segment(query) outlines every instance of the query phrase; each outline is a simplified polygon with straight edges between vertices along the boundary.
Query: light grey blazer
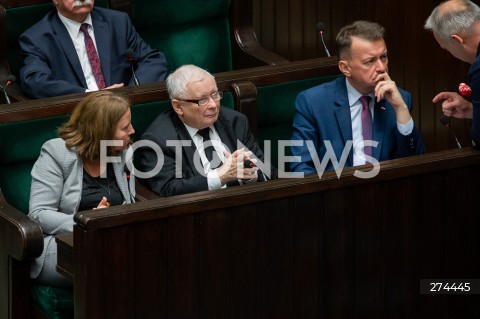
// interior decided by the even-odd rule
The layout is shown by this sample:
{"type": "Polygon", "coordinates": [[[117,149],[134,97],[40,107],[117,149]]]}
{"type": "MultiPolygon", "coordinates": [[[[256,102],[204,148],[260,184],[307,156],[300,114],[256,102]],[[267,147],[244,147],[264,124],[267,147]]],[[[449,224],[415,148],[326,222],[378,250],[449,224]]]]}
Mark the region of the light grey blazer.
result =
{"type": "MultiPolygon", "coordinates": [[[[48,141],[43,145],[39,156],[32,169],[32,181],[28,216],[37,222],[43,230],[44,236],[44,248],[42,254],[32,265],[31,277],[35,278],[40,274],[45,258],[45,254],[55,235],[73,231],[74,222],[73,217],[78,210],[81,199],[83,172],[83,162],[77,155],[75,149],[68,149],[63,139],[57,138],[48,141]]],[[[124,204],[134,202],[135,194],[134,175],[128,180],[124,171],[127,150],[120,153],[121,163],[112,163],[118,186],[124,198],[124,204]]]]}

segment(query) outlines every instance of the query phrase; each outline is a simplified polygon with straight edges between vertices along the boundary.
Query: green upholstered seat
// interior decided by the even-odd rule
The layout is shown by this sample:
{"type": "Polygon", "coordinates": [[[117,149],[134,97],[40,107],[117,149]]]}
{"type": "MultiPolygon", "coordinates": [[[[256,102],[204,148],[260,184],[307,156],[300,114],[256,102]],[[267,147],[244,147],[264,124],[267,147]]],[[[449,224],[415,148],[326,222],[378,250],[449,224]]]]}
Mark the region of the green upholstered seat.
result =
{"type": "MultiPolygon", "coordinates": [[[[293,119],[295,111],[295,101],[298,94],[303,91],[326,82],[331,81],[339,76],[335,76],[325,77],[321,77],[308,79],[257,87],[258,127],[258,141],[261,148],[265,151],[264,145],[266,140],[271,141],[271,161],[274,166],[278,168],[278,140],[291,140],[293,119]]],[[[285,147],[285,155],[290,156],[290,147],[285,147]]],[[[290,169],[286,166],[285,171],[290,169]]]]}
{"type": "Polygon", "coordinates": [[[10,69],[10,72],[18,78],[20,68],[23,64],[23,57],[20,53],[20,49],[18,41],[21,34],[38,21],[49,11],[53,8],[53,4],[43,4],[39,5],[36,5],[25,7],[7,9],[7,31],[8,61],[10,69]]]}
{"type": "Polygon", "coordinates": [[[7,201],[13,206],[26,214],[28,213],[28,205],[30,193],[31,176],[30,174],[32,166],[38,157],[43,143],[49,139],[56,137],[56,130],[67,118],[66,117],[57,117],[27,121],[0,124],[0,139],[2,143],[0,150],[0,187],[7,201]]]}
{"type": "Polygon", "coordinates": [[[207,1],[197,0],[145,0],[145,1],[131,1],[131,17],[137,31],[147,43],[165,54],[169,70],[172,71],[184,64],[194,64],[214,73],[232,70],[232,54],[231,49],[229,20],[230,0],[211,0],[207,1]]]}

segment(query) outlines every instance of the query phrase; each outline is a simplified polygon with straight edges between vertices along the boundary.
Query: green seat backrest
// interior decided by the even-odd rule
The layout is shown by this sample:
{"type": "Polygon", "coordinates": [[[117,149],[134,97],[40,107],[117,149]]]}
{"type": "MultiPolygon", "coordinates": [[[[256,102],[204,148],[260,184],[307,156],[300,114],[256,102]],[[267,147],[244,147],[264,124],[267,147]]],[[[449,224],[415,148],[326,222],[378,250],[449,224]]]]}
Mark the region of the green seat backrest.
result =
{"type": "Polygon", "coordinates": [[[169,71],[173,71],[178,67],[185,64],[194,64],[214,73],[232,70],[232,60],[229,21],[230,0],[165,0],[159,1],[153,0],[131,2],[131,17],[137,31],[147,43],[165,54],[169,71]]]}
{"type": "MultiPolygon", "coordinates": [[[[258,141],[261,148],[265,150],[264,144],[266,140],[271,141],[271,161],[274,166],[278,168],[278,140],[291,140],[293,119],[295,111],[295,101],[298,94],[303,91],[323,83],[329,82],[339,76],[323,76],[309,79],[257,87],[258,125],[258,141]]],[[[285,150],[285,155],[290,155],[289,146],[285,150]]],[[[288,166],[284,169],[288,171],[288,166]]]]}
{"type": "Polygon", "coordinates": [[[8,61],[10,69],[10,72],[18,78],[19,74],[19,70],[23,64],[23,57],[20,53],[19,40],[20,35],[31,26],[40,20],[48,12],[53,9],[53,4],[43,4],[39,5],[34,5],[26,7],[22,7],[7,9],[7,31],[8,61]]]}
{"type": "Polygon", "coordinates": [[[6,199],[10,204],[24,213],[28,213],[28,205],[30,193],[31,175],[30,176],[31,168],[38,157],[42,144],[49,139],[56,137],[56,129],[66,120],[65,116],[56,117],[34,120],[0,124],[0,141],[2,141],[2,146],[0,149],[0,187],[6,199]]]}
{"type": "MultiPolygon", "coordinates": [[[[23,56],[20,55],[19,38],[21,34],[34,24],[42,19],[49,11],[54,9],[53,3],[51,3],[12,8],[6,9],[7,29],[7,45],[8,53],[7,51],[9,65],[11,74],[15,75],[18,79],[19,70],[23,64],[23,56]]],[[[108,7],[107,2],[109,0],[95,0],[95,6],[102,7],[108,7]]]]}

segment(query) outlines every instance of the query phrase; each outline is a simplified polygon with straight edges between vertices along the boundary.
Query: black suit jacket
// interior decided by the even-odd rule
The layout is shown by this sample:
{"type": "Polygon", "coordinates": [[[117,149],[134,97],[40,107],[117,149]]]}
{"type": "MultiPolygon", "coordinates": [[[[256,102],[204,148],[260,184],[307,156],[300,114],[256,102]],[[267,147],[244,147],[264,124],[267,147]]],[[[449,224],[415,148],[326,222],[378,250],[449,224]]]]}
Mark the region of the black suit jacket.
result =
{"type": "MultiPolygon", "coordinates": [[[[195,145],[183,123],[172,109],[170,109],[159,115],[142,136],[141,141],[151,141],[161,149],[164,163],[160,172],[152,177],[139,180],[152,190],[161,196],[170,196],[208,190],[207,177],[196,169],[194,163],[195,145]],[[177,164],[175,158],[175,146],[167,146],[167,141],[180,141],[190,141],[190,146],[182,146],[182,159],[177,164]],[[181,179],[175,176],[177,171],[181,174],[181,179]]],[[[237,139],[261,161],[263,161],[263,152],[255,141],[249,127],[248,120],[244,114],[221,106],[218,119],[214,126],[223,144],[232,152],[238,149],[237,139]]],[[[138,169],[144,173],[153,171],[159,159],[156,152],[150,147],[141,147],[136,152],[138,169]]],[[[259,171],[259,181],[263,181],[263,174],[259,171]]]]}

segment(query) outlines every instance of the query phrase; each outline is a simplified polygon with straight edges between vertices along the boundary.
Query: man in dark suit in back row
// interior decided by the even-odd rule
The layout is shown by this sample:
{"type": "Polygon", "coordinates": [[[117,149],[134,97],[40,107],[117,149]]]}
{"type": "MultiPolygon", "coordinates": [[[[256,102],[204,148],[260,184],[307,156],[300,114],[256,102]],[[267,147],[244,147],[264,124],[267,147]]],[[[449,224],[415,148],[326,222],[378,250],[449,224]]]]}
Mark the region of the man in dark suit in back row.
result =
{"type": "MultiPolygon", "coordinates": [[[[146,143],[137,150],[139,162],[138,169],[141,173],[149,175],[142,180],[152,190],[162,196],[169,196],[223,188],[229,186],[252,183],[266,179],[264,173],[255,166],[244,167],[245,159],[258,164],[257,159],[263,162],[263,153],[255,141],[244,114],[219,105],[224,92],[218,90],[214,77],[208,72],[194,65],[184,65],[168,76],[166,83],[172,106],[169,110],[159,115],[142,136],[138,143],[146,143]]],[[[134,174],[142,181],[138,171],[134,174]]]]}
{"type": "Polygon", "coordinates": [[[131,66],[131,60],[135,60],[136,76],[139,83],[146,83],[164,80],[167,74],[166,61],[163,53],[153,49],[138,35],[127,14],[122,12],[101,8],[94,8],[94,0],[52,0],[57,10],[52,10],[40,21],[31,27],[21,35],[19,41],[22,52],[25,56],[24,65],[20,71],[20,82],[23,92],[33,98],[41,98],[75,93],[79,93],[119,87],[134,84],[134,78],[131,66]]]}
{"type": "MultiPolygon", "coordinates": [[[[292,147],[292,154],[299,157],[301,161],[289,163],[295,172],[312,173],[316,172],[316,155],[320,163],[325,156],[331,158],[335,156],[340,163],[343,154],[346,154],[344,168],[391,159],[425,153],[424,144],[411,116],[411,94],[397,87],[388,72],[388,58],[387,49],[384,39],[384,28],[377,23],[366,21],[357,21],[342,28],[337,36],[336,41],[339,58],[338,66],[343,75],[331,82],[323,84],[300,93],[296,101],[296,112],[294,118],[292,140],[302,144],[292,147]],[[312,144],[308,147],[307,141],[312,144]]],[[[329,162],[326,166],[326,170],[336,169],[336,163],[329,162]]]]}

